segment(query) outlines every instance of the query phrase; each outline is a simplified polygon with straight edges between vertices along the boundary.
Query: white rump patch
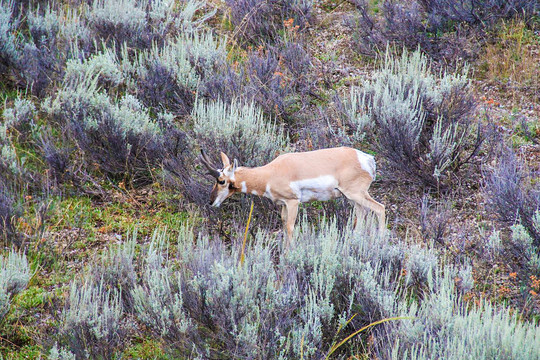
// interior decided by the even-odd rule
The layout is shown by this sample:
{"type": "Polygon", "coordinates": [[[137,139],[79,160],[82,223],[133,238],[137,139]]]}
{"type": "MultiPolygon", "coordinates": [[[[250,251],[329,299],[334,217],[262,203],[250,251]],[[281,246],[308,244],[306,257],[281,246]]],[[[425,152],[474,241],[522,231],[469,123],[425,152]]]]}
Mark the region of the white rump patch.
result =
{"type": "Polygon", "coordinates": [[[358,150],[356,150],[357,152],[357,156],[362,168],[363,169],[369,173],[373,180],[375,180],[376,172],[376,166],[375,161],[373,156],[358,150]]]}
{"type": "Polygon", "coordinates": [[[318,200],[325,201],[339,196],[342,194],[338,189],[338,181],[333,175],[324,175],[316,178],[305,179],[292,182],[289,185],[292,190],[299,200],[301,202],[306,202],[318,200]]]}

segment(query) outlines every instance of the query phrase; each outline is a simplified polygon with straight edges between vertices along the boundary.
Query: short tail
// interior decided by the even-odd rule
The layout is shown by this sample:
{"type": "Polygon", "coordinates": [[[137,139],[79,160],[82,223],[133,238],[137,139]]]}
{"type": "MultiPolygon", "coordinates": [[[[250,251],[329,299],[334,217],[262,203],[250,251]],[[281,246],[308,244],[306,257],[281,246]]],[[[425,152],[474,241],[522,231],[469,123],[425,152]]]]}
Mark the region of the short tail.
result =
{"type": "Polygon", "coordinates": [[[374,157],[359,150],[356,150],[357,152],[358,159],[363,170],[367,171],[369,173],[373,180],[375,180],[376,174],[376,165],[374,157]]]}
{"type": "Polygon", "coordinates": [[[376,163],[374,157],[370,155],[369,157],[370,157],[369,165],[370,167],[369,172],[373,180],[373,182],[376,178],[376,163]]]}

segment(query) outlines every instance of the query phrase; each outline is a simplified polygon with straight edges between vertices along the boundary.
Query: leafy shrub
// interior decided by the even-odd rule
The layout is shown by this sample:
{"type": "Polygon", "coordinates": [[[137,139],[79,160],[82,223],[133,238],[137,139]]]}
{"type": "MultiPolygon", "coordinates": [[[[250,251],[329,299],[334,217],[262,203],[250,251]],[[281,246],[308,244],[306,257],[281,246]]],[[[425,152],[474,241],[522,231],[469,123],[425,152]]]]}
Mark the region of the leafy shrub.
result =
{"type": "Polygon", "coordinates": [[[114,289],[106,289],[103,281],[95,283],[87,278],[84,282],[73,281],[71,285],[69,300],[62,313],[62,326],[60,330],[60,340],[68,346],[69,350],[79,358],[112,358],[116,349],[125,341],[128,329],[128,325],[123,318],[123,308],[119,293],[114,289]]]}
{"type": "Polygon", "coordinates": [[[6,74],[8,69],[18,63],[20,55],[19,40],[16,35],[16,31],[18,27],[20,19],[14,14],[14,0],[2,0],[0,3],[0,70],[1,68],[0,74],[6,74]]]}
{"type": "Polygon", "coordinates": [[[98,51],[100,46],[109,47],[111,51],[119,55],[123,47],[130,47],[130,57],[136,54],[138,49],[148,50],[153,46],[160,48],[164,47],[173,35],[179,33],[193,33],[216,12],[197,14],[201,12],[204,3],[197,0],[186,1],[179,7],[169,0],[150,1],[126,0],[95,0],[87,4],[81,3],[67,8],[58,3],[40,4],[33,2],[20,4],[11,0],[2,0],[0,15],[3,20],[0,35],[3,41],[0,50],[0,64],[4,70],[3,74],[13,73],[14,76],[4,79],[13,82],[16,87],[31,89],[34,95],[43,96],[51,85],[62,78],[67,59],[77,59],[81,62],[98,51]]]}
{"type": "Polygon", "coordinates": [[[202,81],[201,93],[204,97],[215,100],[219,99],[228,103],[241,99],[245,102],[254,102],[263,109],[266,114],[289,123],[293,122],[294,116],[309,103],[310,98],[317,97],[315,90],[315,80],[310,74],[312,66],[311,57],[300,43],[290,42],[282,46],[271,46],[264,50],[260,49],[249,53],[247,61],[241,65],[237,63],[231,65],[224,63],[202,81]]]}
{"type": "Polygon", "coordinates": [[[100,263],[90,268],[90,273],[95,283],[102,282],[107,289],[115,289],[120,295],[122,302],[122,306],[125,311],[132,311],[134,306],[131,292],[135,288],[136,278],[134,263],[135,243],[136,233],[129,239],[120,245],[109,247],[106,252],[102,255],[100,263]]]}
{"type": "Polygon", "coordinates": [[[483,247],[490,259],[491,260],[492,260],[496,257],[502,253],[503,249],[502,241],[500,235],[500,231],[493,231],[490,235],[485,237],[484,243],[483,247]]]}
{"type": "Polygon", "coordinates": [[[65,63],[65,55],[63,49],[59,47],[59,40],[60,22],[57,12],[52,9],[50,5],[45,9],[44,15],[39,14],[39,10],[34,11],[30,11],[27,19],[30,35],[30,40],[24,45],[18,67],[22,73],[27,86],[32,89],[32,93],[36,95],[43,95],[46,89],[53,80],[57,80],[62,71],[61,69],[65,63]]]}
{"type": "Polygon", "coordinates": [[[448,184],[464,164],[468,163],[477,154],[484,139],[480,129],[480,124],[471,116],[475,105],[472,96],[466,74],[449,74],[444,72],[435,76],[430,70],[427,58],[418,51],[410,54],[405,50],[401,58],[394,58],[388,52],[384,64],[374,75],[373,80],[365,82],[362,88],[354,88],[346,106],[349,121],[357,133],[366,124],[375,128],[379,150],[389,161],[392,166],[425,186],[440,188],[448,184]],[[474,129],[478,129],[475,136],[474,129]]]}
{"type": "Polygon", "coordinates": [[[243,93],[245,82],[244,78],[245,78],[243,69],[238,70],[230,66],[225,66],[224,68],[208,77],[201,85],[201,94],[207,99],[215,101],[220,100],[229,103],[236,99],[239,95],[243,93]]]}
{"type": "Polygon", "coordinates": [[[134,57],[131,49],[124,43],[118,52],[106,47],[93,55],[86,58],[71,59],[67,64],[64,82],[73,86],[84,81],[89,77],[97,77],[99,86],[105,88],[110,95],[121,94],[126,90],[137,95],[144,105],[158,113],[166,111],[178,116],[190,114],[200,82],[216,71],[225,61],[225,43],[216,41],[210,32],[203,33],[184,34],[159,46],[155,43],[151,48],[138,52],[134,57]]]}
{"type": "Polygon", "coordinates": [[[495,211],[500,221],[508,225],[519,223],[524,227],[533,239],[533,242],[536,247],[540,247],[540,229],[535,225],[534,220],[540,201],[540,188],[539,184],[534,184],[533,178],[536,175],[528,173],[523,163],[519,161],[514,153],[511,149],[507,149],[502,154],[499,159],[498,163],[492,171],[487,174],[486,179],[485,191],[490,201],[491,206],[495,211]]]}
{"type": "Polygon", "coordinates": [[[135,65],[135,71],[134,78],[136,79],[138,96],[148,105],[158,109],[165,109],[177,115],[185,115],[191,112],[196,93],[200,82],[215,71],[219,66],[225,62],[225,53],[224,43],[216,41],[210,33],[197,34],[180,36],[162,48],[153,47],[151,51],[143,54],[135,65]]]}
{"type": "Polygon", "coordinates": [[[31,144],[35,133],[36,125],[34,120],[37,113],[36,108],[33,102],[27,99],[17,97],[14,101],[12,106],[5,106],[3,114],[5,121],[5,125],[9,130],[11,137],[20,145],[31,144]]]}
{"type": "MultiPolygon", "coordinates": [[[[375,234],[376,224],[369,221],[360,225],[364,231],[353,233],[348,226],[344,232],[339,231],[335,223],[322,219],[319,230],[315,230],[303,220],[297,237],[288,251],[276,254],[272,238],[262,232],[256,234],[252,244],[246,248],[245,262],[239,266],[241,242],[233,240],[232,244],[203,235],[196,237],[190,227],[185,227],[180,233],[177,258],[173,258],[166,247],[167,239],[163,232],[156,232],[145,256],[145,265],[140,284],[133,292],[137,315],[142,322],[184,356],[267,358],[323,358],[338,327],[347,332],[378,319],[395,315],[401,300],[396,285],[404,267],[417,279],[421,288],[435,292],[443,286],[436,257],[431,249],[408,254],[405,245],[391,243],[385,238],[368,234],[375,234]],[[423,266],[420,259],[435,258],[435,265],[423,266]],[[410,261],[417,265],[406,265],[406,257],[410,261]]],[[[381,339],[381,349],[388,349],[388,343],[393,340],[394,326],[383,326],[374,333],[381,339]]],[[[450,277],[461,276],[465,284],[462,291],[470,288],[471,280],[466,271],[448,270],[450,277]]]]}
{"type": "Polygon", "coordinates": [[[517,16],[524,16],[528,18],[534,16],[538,10],[538,3],[534,1],[520,0],[512,0],[508,1],[496,0],[483,0],[479,1],[467,0],[461,0],[456,2],[447,0],[431,0],[420,2],[429,16],[430,25],[434,30],[445,29],[451,29],[452,24],[463,22],[483,26],[492,24],[501,19],[508,19],[517,16]]]}
{"type": "Polygon", "coordinates": [[[495,0],[476,1],[470,0],[451,1],[445,0],[419,0],[404,2],[392,0],[386,0],[381,4],[378,15],[372,12],[368,1],[362,0],[354,0],[359,13],[347,22],[354,33],[357,49],[362,53],[372,55],[378,50],[382,50],[388,44],[403,46],[411,50],[419,47],[433,58],[454,62],[464,59],[477,57],[478,47],[472,37],[483,37],[482,32],[490,28],[499,20],[522,16],[528,19],[534,17],[538,10],[538,6],[534,1],[520,0],[507,1],[495,0]]]}
{"type": "Polygon", "coordinates": [[[15,226],[17,220],[21,217],[20,204],[25,190],[34,185],[37,177],[25,168],[26,157],[17,155],[16,147],[17,143],[25,143],[31,138],[35,113],[35,107],[31,101],[18,97],[14,102],[12,106],[6,105],[3,112],[4,122],[0,122],[0,238],[7,241],[7,244],[19,246],[21,240],[16,231],[15,226]]]}
{"type": "Polygon", "coordinates": [[[66,86],[60,90],[48,109],[50,115],[68,127],[71,136],[88,157],[91,164],[98,164],[100,170],[115,178],[128,178],[134,185],[147,183],[152,180],[152,167],[159,166],[165,158],[171,154],[174,149],[169,148],[171,137],[180,140],[181,133],[173,131],[164,132],[172,125],[172,118],[166,114],[160,114],[157,120],[152,119],[147,109],[133,95],[125,95],[117,103],[112,101],[109,96],[97,88],[97,78],[91,78],[72,86],[66,86]]]}
{"type": "Polygon", "coordinates": [[[6,108],[4,112],[7,121],[0,123],[0,181],[10,186],[17,185],[21,185],[28,181],[27,172],[24,166],[24,158],[19,158],[17,154],[14,141],[11,134],[16,132],[15,126],[22,125],[18,120],[25,121],[17,115],[28,115],[26,114],[17,114],[17,109],[6,108]]]}
{"type": "MultiPolygon", "coordinates": [[[[255,244],[243,267],[237,267],[240,247],[237,242],[230,253],[225,243],[204,237],[193,243],[194,234],[191,229],[187,228],[180,232],[178,260],[181,269],[170,260],[165,244],[165,233],[155,233],[154,237],[146,256],[146,269],[143,274],[143,283],[134,292],[139,318],[159,335],[168,340],[169,344],[185,354],[214,355],[231,356],[240,354],[250,357],[263,353],[265,359],[281,353],[282,358],[288,352],[287,348],[301,347],[301,336],[296,337],[294,345],[283,338],[287,333],[286,326],[295,326],[307,339],[311,329],[305,329],[290,318],[292,309],[306,301],[304,320],[317,318],[318,298],[307,294],[303,300],[295,294],[305,286],[296,285],[297,279],[304,279],[301,274],[293,275],[296,263],[289,261],[283,272],[276,273],[272,261],[272,248],[266,245],[263,233],[258,233],[255,244]],[[278,276],[285,276],[287,284],[279,284],[278,276]]],[[[327,267],[321,265],[317,272],[317,281],[321,281],[327,267]]],[[[298,354],[303,351],[307,354],[310,350],[298,348],[293,351],[298,354]]],[[[306,265],[306,273],[311,277],[311,265],[306,265]]],[[[316,321],[312,324],[317,330],[321,323],[316,321]]],[[[331,237],[338,234],[334,226],[331,237]]],[[[308,246],[303,251],[313,251],[312,247],[308,246]]],[[[327,257],[335,257],[330,252],[327,257]]],[[[302,253],[298,258],[305,258],[302,253]]]]}
{"type": "Polygon", "coordinates": [[[20,174],[21,170],[18,163],[18,159],[12,143],[7,131],[7,127],[5,123],[0,124],[0,140],[1,152],[0,163],[1,169],[4,174],[9,173],[16,175],[20,174]]]}
{"type": "Polygon", "coordinates": [[[59,33],[65,44],[66,48],[70,48],[69,53],[73,52],[73,56],[68,56],[67,59],[80,56],[82,52],[89,54],[94,50],[93,35],[85,15],[87,9],[83,6],[81,7],[70,7],[57,9],[60,24],[59,33]]]}
{"type": "Polygon", "coordinates": [[[74,58],[67,61],[64,78],[64,85],[74,87],[85,81],[85,79],[96,77],[98,81],[99,86],[112,92],[126,83],[126,78],[120,67],[118,58],[114,52],[107,48],[86,58],[74,58]]]}
{"type": "Polygon", "coordinates": [[[65,33],[65,27],[81,23],[80,18],[68,18],[68,14],[59,5],[34,2],[2,1],[3,29],[0,30],[0,34],[5,33],[0,58],[0,65],[7,68],[1,73],[13,75],[4,80],[14,87],[30,91],[35,95],[43,96],[50,85],[61,78],[66,59],[72,54],[70,46],[74,44],[64,37],[65,33]]]}
{"type": "Polygon", "coordinates": [[[33,120],[36,112],[35,106],[30,100],[19,97],[15,99],[12,109],[11,107],[6,107],[3,113],[6,124],[11,127],[16,128],[20,133],[24,129],[28,127],[33,120]]]}
{"type": "Polygon", "coordinates": [[[60,7],[54,4],[42,4],[43,8],[30,2],[19,3],[12,1],[2,2],[3,15],[7,17],[3,23],[4,31],[10,31],[10,35],[5,35],[5,44],[0,56],[2,65],[7,67],[3,74],[12,74],[6,81],[16,88],[31,91],[33,95],[43,96],[50,85],[61,78],[66,59],[72,54],[70,41],[62,36],[64,26],[66,26],[66,12],[55,9],[60,7]]]}
{"type": "Polygon", "coordinates": [[[13,191],[3,179],[0,183],[0,238],[10,244],[20,245],[19,241],[19,237],[15,228],[16,221],[22,215],[17,203],[17,198],[13,191]]]}
{"type": "Polygon", "coordinates": [[[420,220],[421,230],[424,237],[424,240],[437,242],[445,246],[445,240],[452,217],[452,212],[448,201],[442,204],[436,204],[434,210],[433,207],[434,200],[427,194],[423,195],[420,211],[420,220]]]}
{"type": "Polygon", "coordinates": [[[92,50],[90,34],[86,26],[86,21],[82,13],[81,6],[74,8],[65,8],[55,3],[48,3],[36,1],[24,2],[11,1],[2,3],[3,11],[12,7],[11,21],[6,17],[5,28],[12,33],[7,36],[4,51],[5,57],[4,65],[10,68],[5,74],[11,73],[14,75],[8,79],[14,87],[31,91],[34,95],[43,96],[51,86],[62,78],[66,60],[77,55],[81,48],[87,53],[92,50]]]}
{"type": "Polygon", "coordinates": [[[215,12],[205,14],[199,18],[195,19],[195,13],[203,8],[204,2],[196,0],[185,1],[180,9],[176,9],[173,2],[166,0],[151,1],[147,0],[140,1],[136,0],[95,0],[92,4],[88,18],[90,25],[97,35],[110,44],[116,44],[118,51],[120,45],[125,43],[132,47],[143,49],[150,48],[152,44],[163,45],[168,35],[185,31],[193,31],[214,14],[215,12]]]}
{"type": "Polygon", "coordinates": [[[295,96],[299,96],[302,101],[314,95],[315,84],[315,80],[311,75],[313,68],[312,60],[310,55],[301,43],[297,42],[288,42],[280,52],[278,57],[282,60],[283,67],[286,71],[287,79],[281,79],[283,80],[287,80],[287,87],[290,87],[294,92],[295,96]]]}
{"type": "MultiPolygon", "coordinates": [[[[297,356],[303,353],[317,358],[323,356],[329,345],[324,341],[334,335],[337,329],[342,327],[347,331],[361,327],[375,320],[391,316],[396,298],[393,288],[394,280],[398,273],[405,254],[401,250],[388,243],[384,244],[386,239],[378,239],[373,235],[375,227],[373,222],[363,222],[359,226],[362,231],[358,233],[338,232],[335,223],[323,223],[320,232],[310,231],[308,225],[304,222],[302,232],[292,247],[281,258],[284,273],[292,272],[299,289],[299,317],[292,331],[292,352],[297,356]],[[347,319],[351,319],[348,328],[344,326],[347,319]]],[[[379,338],[384,332],[384,326],[373,335],[379,338]]]]}
{"type": "Polygon", "coordinates": [[[416,245],[408,247],[409,254],[406,267],[407,273],[406,280],[407,284],[419,287],[422,285],[430,284],[433,280],[435,273],[438,269],[438,259],[434,252],[430,249],[424,249],[416,245]]]}
{"type": "MultiPolygon", "coordinates": [[[[414,49],[419,46],[431,55],[435,50],[430,39],[423,33],[426,31],[425,26],[422,22],[422,8],[418,1],[403,2],[391,1],[384,1],[380,6],[380,18],[373,15],[370,8],[369,2],[365,0],[355,0],[354,3],[359,13],[345,21],[352,31],[354,41],[357,51],[363,54],[372,55],[386,47],[389,42],[392,45],[404,46],[409,49],[414,49]]],[[[441,38],[437,40],[441,43],[441,38]]]]}
{"type": "Polygon", "coordinates": [[[236,27],[235,34],[241,37],[244,41],[257,44],[268,42],[277,42],[281,31],[285,29],[287,22],[293,19],[292,25],[298,26],[303,29],[310,20],[313,1],[309,0],[271,0],[267,1],[245,0],[226,0],[231,9],[231,22],[236,27]]]}
{"type": "Polygon", "coordinates": [[[441,285],[437,290],[431,289],[422,303],[404,307],[401,314],[411,317],[399,323],[399,329],[394,333],[395,339],[391,349],[384,349],[382,358],[397,359],[433,359],[437,358],[456,359],[503,358],[520,359],[530,359],[540,357],[539,346],[540,327],[532,323],[519,321],[517,315],[508,309],[499,309],[487,302],[482,302],[480,306],[467,310],[466,304],[455,290],[455,280],[449,272],[442,277],[441,285]]]}
{"type": "Polygon", "coordinates": [[[151,35],[142,32],[147,29],[146,19],[145,4],[132,0],[101,0],[99,1],[93,1],[89,17],[89,22],[93,29],[101,38],[106,39],[111,43],[121,44],[128,41],[131,46],[140,47],[145,47],[152,43],[152,38],[148,39],[143,35],[151,35]]]}
{"type": "Polygon", "coordinates": [[[173,72],[157,61],[150,63],[147,70],[137,83],[139,96],[144,102],[148,106],[159,109],[167,109],[175,114],[182,115],[189,114],[193,104],[195,96],[189,88],[181,87],[177,82],[173,72]]]}
{"type": "Polygon", "coordinates": [[[60,346],[60,350],[56,342],[55,344],[50,350],[48,355],[48,359],[51,360],[76,360],[76,357],[73,353],[66,349],[61,347],[60,346]]]}
{"type": "Polygon", "coordinates": [[[200,32],[182,36],[177,38],[176,41],[175,46],[181,46],[186,47],[190,62],[201,79],[204,79],[215,72],[226,63],[227,53],[226,42],[218,38],[207,30],[206,32],[200,32]]]}
{"type": "Polygon", "coordinates": [[[288,85],[280,71],[278,57],[270,51],[263,53],[251,53],[248,59],[248,64],[246,70],[246,75],[249,80],[245,87],[247,98],[252,99],[268,114],[273,114],[278,117],[282,117],[287,121],[288,115],[287,107],[292,103],[289,97],[292,89],[287,86],[288,85]]]}
{"type": "MultiPolygon", "coordinates": [[[[333,222],[323,219],[316,230],[303,219],[291,246],[286,252],[277,251],[274,236],[259,231],[246,249],[245,261],[240,265],[241,240],[234,238],[232,242],[202,234],[196,235],[188,223],[180,231],[175,254],[168,247],[169,240],[165,232],[157,230],[148,246],[142,253],[144,260],[141,274],[131,291],[136,316],[147,329],[163,340],[174,356],[208,358],[324,358],[332,344],[359,328],[376,320],[400,315],[408,318],[385,323],[371,330],[374,340],[369,346],[370,353],[382,359],[467,359],[503,356],[521,359],[538,357],[539,326],[521,321],[508,310],[500,310],[487,303],[472,308],[461,298],[473,285],[470,266],[458,268],[441,263],[433,249],[409,248],[402,242],[395,243],[386,237],[374,236],[376,224],[361,218],[360,231],[353,234],[350,223],[342,232],[333,222]],[[411,278],[422,291],[411,296],[410,288],[411,278]]],[[[64,311],[65,322],[61,334],[70,351],[79,356],[110,357],[119,345],[127,325],[123,319],[121,301],[115,285],[109,291],[101,279],[99,284],[73,282],[70,300],[64,311]],[[113,333],[119,335],[108,343],[113,333]]],[[[351,351],[365,345],[363,339],[353,338],[347,344],[347,350],[335,353],[336,358],[347,358],[351,351]]],[[[135,242],[134,238],[109,254],[117,254],[119,249],[130,249],[135,242]]]]}
{"type": "Polygon", "coordinates": [[[7,257],[0,256],[0,322],[9,310],[11,302],[11,298],[25,289],[31,277],[31,272],[25,255],[23,253],[22,255],[12,250],[7,257]]]}
{"type": "Polygon", "coordinates": [[[153,236],[152,241],[146,255],[145,264],[142,276],[142,285],[136,286],[132,292],[135,310],[138,318],[158,335],[175,343],[176,347],[181,348],[185,347],[187,351],[192,351],[191,347],[187,341],[187,334],[192,325],[183,307],[182,287],[177,274],[171,271],[164,244],[165,238],[164,234],[156,231],[153,236]]]}
{"type": "Polygon", "coordinates": [[[192,113],[192,117],[194,122],[193,129],[194,136],[192,141],[197,143],[200,147],[208,152],[213,151],[223,151],[232,159],[237,158],[239,163],[248,166],[261,166],[276,157],[278,153],[284,149],[287,143],[287,137],[277,124],[269,123],[265,118],[262,111],[253,103],[244,105],[239,102],[233,102],[229,105],[219,100],[206,102],[202,100],[196,103],[192,113]]]}
{"type": "MultiPolygon", "coordinates": [[[[516,224],[511,227],[512,232],[511,241],[514,248],[518,250],[520,254],[524,256],[526,260],[526,264],[536,273],[540,272],[540,250],[537,245],[535,247],[534,239],[529,234],[526,228],[521,224],[516,224]]],[[[537,232],[540,227],[540,211],[536,210],[533,220],[533,226],[537,232]]]]}

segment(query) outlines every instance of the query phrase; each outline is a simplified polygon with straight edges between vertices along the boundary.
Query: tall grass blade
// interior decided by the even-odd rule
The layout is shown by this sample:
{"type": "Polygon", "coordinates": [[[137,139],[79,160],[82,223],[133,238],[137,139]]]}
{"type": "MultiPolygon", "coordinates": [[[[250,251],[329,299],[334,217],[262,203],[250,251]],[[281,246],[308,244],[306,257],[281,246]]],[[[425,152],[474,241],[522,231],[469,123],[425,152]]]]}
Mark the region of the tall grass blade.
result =
{"type": "Polygon", "coordinates": [[[245,231],[244,236],[241,254],[240,257],[240,262],[239,266],[242,266],[244,262],[245,258],[245,247],[247,239],[248,230],[249,228],[250,222],[252,215],[254,204],[252,199],[250,210],[246,227],[245,231]]]}
{"type": "MultiPolygon", "coordinates": [[[[369,328],[380,324],[383,323],[391,321],[398,320],[412,319],[412,317],[394,317],[392,318],[387,318],[379,320],[380,321],[373,322],[365,326],[354,332],[339,343],[332,346],[328,354],[325,358],[325,360],[329,359],[330,356],[340,347],[346,343],[351,339],[360,333],[369,328]]],[[[353,319],[351,317],[351,319],[349,321],[353,319]]]]}

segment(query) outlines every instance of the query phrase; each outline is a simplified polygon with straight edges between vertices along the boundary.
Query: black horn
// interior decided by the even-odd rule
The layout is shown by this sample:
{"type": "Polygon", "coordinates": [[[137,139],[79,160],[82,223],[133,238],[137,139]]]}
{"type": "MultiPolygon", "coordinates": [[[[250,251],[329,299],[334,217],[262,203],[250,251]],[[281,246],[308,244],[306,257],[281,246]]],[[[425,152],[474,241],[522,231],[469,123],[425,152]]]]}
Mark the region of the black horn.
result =
{"type": "Polygon", "coordinates": [[[212,176],[217,179],[220,175],[220,173],[211,162],[205,152],[201,148],[201,156],[199,157],[201,161],[206,167],[208,171],[208,174],[212,176]]]}

